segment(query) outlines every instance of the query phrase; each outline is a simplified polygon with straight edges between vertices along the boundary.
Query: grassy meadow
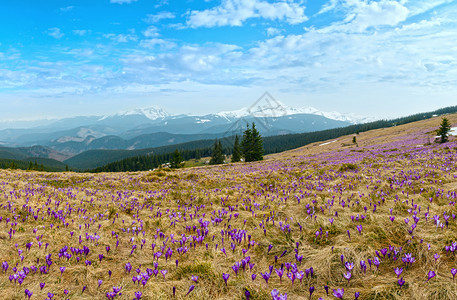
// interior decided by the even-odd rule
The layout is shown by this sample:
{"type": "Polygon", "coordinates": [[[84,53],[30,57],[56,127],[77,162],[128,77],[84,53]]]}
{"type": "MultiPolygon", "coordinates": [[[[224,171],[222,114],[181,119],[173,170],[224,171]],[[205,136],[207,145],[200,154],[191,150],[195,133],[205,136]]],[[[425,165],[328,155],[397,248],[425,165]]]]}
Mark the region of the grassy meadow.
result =
{"type": "MultiPolygon", "coordinates": [[[[0,170],[0,262],[3,268],[0,277],[0,291],[4,299],[282,299],[324,299],[457,299],[457,286],[453,277],[456,273],[457,227],[455,204],[457,200],[457,140],[453,137],[445,144],[433,143],[435,132],[442,118],[432,119],[386,129],[381,129],[312,144],[301,148],[265,157],[262,162],[229,164],[218,166],[199,166],[177,170],[161,169],[149,172],[88,174],[67,172],[57,173],[11,170],[0,170]]],[[[457,115],[448,115],[452,125],[457,124],[457,115]]]]}

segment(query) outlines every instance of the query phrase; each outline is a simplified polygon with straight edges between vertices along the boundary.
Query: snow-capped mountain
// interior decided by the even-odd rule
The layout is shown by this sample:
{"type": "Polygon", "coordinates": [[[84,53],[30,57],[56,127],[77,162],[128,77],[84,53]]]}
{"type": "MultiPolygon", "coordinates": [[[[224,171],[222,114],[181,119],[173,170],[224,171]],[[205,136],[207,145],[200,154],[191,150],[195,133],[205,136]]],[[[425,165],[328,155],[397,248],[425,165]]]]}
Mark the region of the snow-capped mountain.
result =
{"type": "Polygon", "coordinates": [[[293,108],[278,101],[277,100],[276,105],[270,106],[256,106],[249,108],[246,107],[238,110],[230,111],[224,111],[214,114],[215,115],[225,118],[229,120],[250,117],[248,116],[257,117],[267,117],[271,118],[294,115],[301,114],[306,114],[322,116],[329,119],[357,124],[375,121],[377,118],[364,117],[353,114],[344,114],[334,111],[329,112],[321,111],[312,107],[293,108]]]}
{"type": "Polygon", "coordinates": [[[210,139],[242,130],[248,123],[255,122],[263,136],[309,132],[342,127],[368,120],[352,115],[344,115],[337,112],[323,112],[311,107],[293,108],[276,101],[272,102],[258,102],[256,105],[235,110],[203,115],[171,115],[159,107],[140,108],[103,116],[83,116],[57,120],[53,123],[43,126],[26,129],[10,129],[0,130],[0,144],[7,146],[26,146],[39,145],[46,146],[63,153],[77,154],[83,151],[97,149],[138,149],[138,147],[154,147],[154,145],[164,145],[164,141],[159,141],[167,136],[171,143],[176,140],[187,141],[197,138],[204,139],[210,139]]]}
{"type": "Polygon", "coordinates": [[[152,107],[144,108],[139,108],[127,111],[121,112],[111,115],[107,115],[100,118],[100,121],[110,118],[118,117],[135,116],[143,116],[151,120],[163,119],[169,116],[171,116],[161,108],[160,107],[150,106],[152,107]]]}

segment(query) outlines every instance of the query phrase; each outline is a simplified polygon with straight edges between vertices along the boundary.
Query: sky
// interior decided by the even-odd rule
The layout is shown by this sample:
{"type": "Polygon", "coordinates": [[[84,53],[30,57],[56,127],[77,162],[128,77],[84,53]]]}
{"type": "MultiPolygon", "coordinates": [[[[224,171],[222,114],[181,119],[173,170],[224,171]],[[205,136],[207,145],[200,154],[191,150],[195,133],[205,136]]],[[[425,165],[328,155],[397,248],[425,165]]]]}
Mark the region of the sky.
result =
{"type": "Polygon", "coordinates": [[[267,91],[277,100],[291,107],[312,107],[324,111],[335,111],[379,118],[397,117],[457,104],[457,1],[439,0],[217,0],[16,0],[0,2],[0,120],[55,118],[82,115],[104,115],[136,108],[157,106],[172,114],[188,113],[199,115],[248,107],[267,91]]]}

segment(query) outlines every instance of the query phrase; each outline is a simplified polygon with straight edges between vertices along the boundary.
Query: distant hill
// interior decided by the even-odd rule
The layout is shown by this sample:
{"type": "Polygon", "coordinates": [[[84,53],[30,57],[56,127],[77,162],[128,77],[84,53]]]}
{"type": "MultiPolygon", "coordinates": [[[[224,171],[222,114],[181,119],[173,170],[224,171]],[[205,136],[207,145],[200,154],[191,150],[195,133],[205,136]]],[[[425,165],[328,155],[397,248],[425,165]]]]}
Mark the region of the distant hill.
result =
{"type": "MultiPolygon", "coordinates": [[[[189,150],[200,150],[205,151],[213,145],[215,137],[222,137],[216,134],[184,135],[175,135],[167,133],[157,133],[127,140],[117,137],[107,136],[103,138],[92,140],[100,147],[106,147],[111,142],[125,147],[134,143],[146,148],[127,150],[123,149],[119,150],[91,150],[83,152],[70,158],[65,157],[62,153],[48,147],[39,146],[16,148],[0,147],[0,158],[22,160],[30,158],[28,157],[56,158],[62,161],[64,165],[68,165],[75,170],[87,170],[97,168],[113,162],[132,157],[145,155],[170,153],[177,149],[181,151],[189,150]],[[159,147],[146,147],[155,143],[167,143],[159,147]],[[182,141],[203,138],[198,140],[185,142],[182,141]]],[[[435,115],[457,112],[457,105],[433,111],[391,120],[383,120],[318,131],[295,134],[284,134],[273,136],[263,136],[265,154],[275,153],[300,147],[317,141],[330,139],[345,135],[381,128],[395,126],[429,118],[435,115]]],[[[222,139],[226,154],[230,153],[233,136],[229,135],[222,139]]],[[[239,127],[233,127],[241,133],[244,123],[243,122],[239,127]]],[[[277,117],[278,122],[290,122],[277,117]]],[[[289,120],[294,121],[292,116],[288,116],[289,120]]]]}
{"type": "MultiPolygon", "coordinates": [[[[431,117],[444,114],[457,112],[457,106],[454,106],[441,109],[431,112],[417,114],[401,118],[390,120],[383,120],[339,128],[307,133],[272,136],[263,138],[265,154],[276,153],[300,147],[315,142],[337,138],[343,136],[376,129],[392,127],[397,126],[431,118],[431,117]]],[[[162,154],[171,153],[175,148],[181,151],[198,150],[191,153],[187,153],[186,159],[194,158],[197,153],[210,152],[210,148],[214,142],[212,139],[205,141],[200,141],[167,147],[163,147],[154,149],[148,149],[146,153],[141,153],[136,151],[117,153],[119,157],[125,156],[119,161],[125,160],[124,164],[117,164],[121,166],[129,166],[132,162],[130,158],[138,157],[138,161],[142,161],[142,155],[160,154],[162,159],[166,157],[162,154]]],[[[232,142],[230,140],[234,137],[229,137],[222,140],[223,147],[225,148],[225,154],[230,154],[232,142]]],[[[90,167],[88,162],[97,160],[91,160],[86,158],[84,168],[94,168],[101,167],[101,164],[94,164],[90,167]]],[[[128,171],[128,167],[124,168],[116,166],[116,171],[128,171]]],[[[99,152],[97,157],[103,157],[103,153],[99,152]]],[[[102,167],[97,170],[105,170],[102,167]]],[[[114,160],[109,163],[114,163],[114,160]]],[[[105,168],[110,170],[112,168],[105,168]]]]}
{"type": "Polygon", "coordinates": [[[45,125],[23,129],[8,129],[0,130],[0,144],[9,147],[28,147],[34,145],[41,145],[65,154],[75,155],[89,150],[104,149],[118,149],[129,150],[163,146],[167,145],[183,143],[194,140],[209,139],[228,135],[227,132],[241,132],[247,123],[256,122],[260,131],[263,136],[308,132],[345,126],[351,124],[348,118],[336,113],[325,113],[312,109],[295,109],[283,107],[285,111],[264,113],[263,111],[254,111],[246,108],[239,111],[210,114],[201,116],[181,115],[172,116],[158,108],[141,109],[105,116],[78,117],[68,118],[51,122],[45,125]]]}
{"type": "Polygon", "coordinates": [[[52,159],[44,158],[37,158],[31,157],[20,160],[16,159],[12,159],[0,158],[0,169],[13,169],[32,170],[36,170],[52,172],[59,172],[67,170],[68,166],[61,162],[52,159]]]}

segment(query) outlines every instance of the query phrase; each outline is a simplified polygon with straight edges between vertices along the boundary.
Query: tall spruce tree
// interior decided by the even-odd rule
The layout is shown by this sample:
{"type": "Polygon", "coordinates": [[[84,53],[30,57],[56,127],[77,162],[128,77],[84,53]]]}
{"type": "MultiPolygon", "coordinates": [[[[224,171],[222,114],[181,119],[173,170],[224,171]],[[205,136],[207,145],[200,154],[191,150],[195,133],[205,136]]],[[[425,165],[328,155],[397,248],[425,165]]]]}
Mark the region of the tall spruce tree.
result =
{"type": "Polygon", "coordinates": [[[252,153],[253,157],[253,161],[256,161],[263,160],[264,149],[263,148],[263,141],[261,136],[259,132],[256,128],[254,123],[252,123],[252,142],[253,148],[252,153]]]}
{"type": "Polygon", "coordinates": [[[239,140],[239,138],[237,134],[235,137],[234,145],[232,153],[231,162],[239,162],[241,159],[241,150],[239,140]]]}
{"type": "Polygon", "coordinates": [[[249,125],[247,125],[247,128],[244,133],[241,144],[242,152],[244,158],[246,162],[256,161],[263,160],[263,141],[261,136],[255,126],[255,123],[252,123],[252,128],[249,128],[249,125]]]}
{"type": "Polygon", "coordinates": [[[444,143],[448,141],[448,136],[449,132],[451,129],[451,125],[448,119],[444,117],[443,117],[441,122],[440,127],[437,131],[437,133],[440,137],[440,143],[444,143]]]}
{"type": "Polygon", "coordinates": [[[252,132],[247,123],[247,127],[243,134],[241,145],[242,155],[245,161],[247,162],[252,161],[252,155],[251,151],[252,147],[251,142],[252,144],[252,132]]]}
{"type": "Polygon", "coordinates": [[[210,162],[210,164],[223,164],[225,160],[225,156],[224,156],[221,142],[216,139],[216,140],[213,146],[212,156],[210,162]]]}
{"type": "Polygon", "coordinates": [[[173,154],[172,159],[170,165],[171,168],[180,168],[182,166],[183,160],[183,158],[177,148],[173,154]]]}

